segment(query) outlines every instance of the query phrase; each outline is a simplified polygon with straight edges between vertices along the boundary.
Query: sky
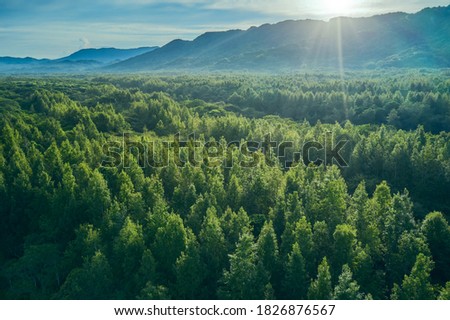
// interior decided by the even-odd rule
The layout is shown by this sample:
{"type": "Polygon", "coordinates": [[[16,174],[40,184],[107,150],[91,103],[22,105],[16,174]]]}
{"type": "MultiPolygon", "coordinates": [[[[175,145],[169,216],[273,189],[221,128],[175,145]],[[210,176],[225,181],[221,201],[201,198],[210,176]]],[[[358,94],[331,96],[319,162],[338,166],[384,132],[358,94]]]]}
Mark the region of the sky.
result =
{"type": "Polygon", "coordinates": [[[0,56],[47,58],[59,58],[84,48],[99,48],[103,47],[132,48],[146,46],[161,46],[174,39],[190,40],[207,31],[219,31],[233,29],[245,29],[267,23],[273,23],[290,19],[318,19],[325,20],[337,16],[367,16],[391,12],[416,12],[425,7],[446,6],[450,4],[449,0],[442,1],[436,0],[306,0],[172,0],[166,1],[146,0],[0,0],[0,56]]]}

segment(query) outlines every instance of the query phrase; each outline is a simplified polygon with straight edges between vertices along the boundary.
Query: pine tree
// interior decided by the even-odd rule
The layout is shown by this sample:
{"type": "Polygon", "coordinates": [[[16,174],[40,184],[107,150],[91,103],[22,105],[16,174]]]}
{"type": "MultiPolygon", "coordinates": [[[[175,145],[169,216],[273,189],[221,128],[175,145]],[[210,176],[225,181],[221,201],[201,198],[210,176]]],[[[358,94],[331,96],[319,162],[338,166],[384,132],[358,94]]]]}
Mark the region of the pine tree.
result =
{"type": "Polygon", "coordinates": [[[435,263],[435,268],[432,273],[432,277],[440,282],[450,279],[450,228],[447,221],[442,213],[434,212],[427,215],[423,223],[422,228],[423,233],[425,236],[435,263]]]}
{"type": "Polygon", "coordinates": [[[405,193],[401,194],[396,194],[392,199],[392,205],[388,213],[385,221],[385,225],[386,243],[389,251],[394,252],[396,245],[402,234],[406,231],[412,230],[416,228],[416,223],[414,219],[413,210],[413,205],[410,199],[407,191],[405,189],[405,193]]]}
{"type": "Polygon", "coordinates": [[[327,223],[324,221],[319,221],[314,224],[312,237],[313,247],[314,260],[318,262],[322,260],[329,252],[329,250],[332,245],[330,234],[327,223]]]}
{"type": "Polygon", "coordinates": [[[227,197],[226,198],[231,209],[235,211],[239,210],[242,204],[241,205],[241,200],[243,196],[243,190],[238,178],[234,175],[231,175],[230,179],[228,183],[227,193],[227,197]]]}
{"type": "Polygon", "coordinates": [[[434,264],[432,260],[428,257],[421,253],[417,257],[416,262],[413,267],[409,276],[405,275],[401,286],[395,285],[393,290],[392,297],[393,299],[406,300],[432,300],[436,298],[435,290],[430,282],[430,273],[433,268],[434,264]]]}
{"type": "Polygon", "coordinates": [[[148,282],[153,282],[157,279],[156,270],[156,262],[150,249],[145,249],[142,255],[140,266],[137,273],[134,276],[134,282],[136,287],[139,288],[144,284],[148,282]]]}
{"type": "Polygon", "coordinates": [[[377,250],[379,238],[379,229],[378,231],[376,216],[371,213],[369,206],[369,199],[366,190],[365,182],[363,181],[357,187],[350,201],[349,214],[348,220],[350,224],[356,228],[358,238],[364,246],[368,245],[373,251],[377,250]]]}
{"type": "Polygon", "coordinates": [[[228,252],[233,252],[239,239],[242,234],[248,232],[252,232],[252,228],[249,216],[248,215],[243,208],[240,208],[237,213],[234,212],[228,207],[224,214],[220,218],[222,228],[227,242],[228,252]]]}
{"type": "Polygon", "coordinates": [[[334,289],[333,296],[333,300],[358,300],[362,299],[362,295],[359,291],[360,287],[357,282],[353,280],[353,275],[348,265],[343,265],[342,272],[338,279],[338,283],[334,289]]]}
{"type": "Polygon", "coordinates": [[[308,286],[307,275],[305,267],[305,260],[301,252],[299,244],[297,243],[293,244],[292,252],[289,254],[287,263],[283,288],[283,293],[287,299],[300,300],[305,299],[308,290],[308,286]]]}
{"type": "Polygon", "coordinates": [[[361,291],[371,295],[372,298],[379,299],[383,299],[385,292],[385,274],[383,270],[377,269],[376,265],[372,256],[367,252],[370,252],[368,248],[364,249],[358,246],[356,250],[355,257],[353,263],[352,268],[354,272],[354,278],[361,287],[361,291]]]}
{"type": "Polygon", "coordinates": [[[116,278],[120,283],[125,295],[125,298],[134,298],[138,292],[135,292],[137,285],[132,280],[139,280],[134,278],[135,274],[138,272],[145,249],[145,245],[141,226],[136,224],[128,217],[127,217],[121,230],[115,240],[113,246],[114,266],[113,270],[116,278]]]}
{"type": "Polygon", "coordinates": [[[148,282],[137,297],[137,299],[144,300],[170,300],[171,298],[170,292],[168,288],[166,286],[162,285],[155,285],[151,282],[148,282]]]}
{"type": "Polygon", "coordinates": [[[382,233],[385,229],[385,223],[387,215],[391,207],[392,200],[391,191],[386,181],[383,181],[381,184],[377,185],[375,191],[371,200],[371,206],[370,210],[375,214],[375,218],[378,224],[378,228],[382,233]]]}
{"type": "Polygon", "coordinates": [[[63,172],[63,164],[61,154],[57,146],[56,142],[53,142],[48,149],[44,152],[44,162],[46,167],[46,171],[50,173],[55,186],[58,186],[62,182],[63,172]]]}
{"type": "Polygon", "coordinates": [[[206,285],[209,291],[209,297],[213,297],[217,289],[216,286],[225,265],[227,256],[227,248],[226,243],[219,219],[217,217],[215,208],[212,207],[207,209],[207,212],[199,236],[200,246],[201,244],[200,253],[204,265],[206,266],[205,271],[206,285]]]}
{"type": "Polygon", "coordinates": [[[312,229],[311,225],[306,219],[306,217],[302,217],[295,225],[294,236],[295,236],[295,240],[299,245],[301,249],[302,254],[305,260],[305,265],[308,276],[313,274],[315,270],[316,263],[314,260],[314,249],[312,229]]]}
{"type": "Polygon", "coordinates": [[[349,225],[344,224],[342,225],[338,225],[333,235],[334,241],[334,249],[333,262],[332,264],[334,272],[333,275],[335,278],[340,272],[340,270],[345,263],[350,265],[353,261],[356,243],[356,230],[349,225]]]}
{"type": "Polygon", "coordinates": [[[445,286],[441,291],[438,298],[440,300],[450,300],[450,282],[447,282],[445,286]]]}
{"type": "Polygon", "coordinates": [[[318,268],[318,274],[317,279],[312,281],[309,288],[308,293],[308,299],[313,300],[330,300],[332,296],[332,289],[330,269],[326,257],[325,257],[320,264],[318,268]]]}
{"type": "Polygon", "coordinates": [[[174,298],[181,299],[198,299],[204,297],[210,298],[210,295],[205,295],[201,287],[205,277],[204,271],[206,266],[201,261],[199,245],[192,231],[188,230],[187,235],[187,243],[186,250],[182,252],[182,253],[176,262],[175,269],[176,280],[174,288],[174,298]]]}
{"type": "Polygon", "coordinates": [[[77,268],[71,271],[56,297],[63,299],[78,299],[89,300],[113,298],[114,297],[113,284],[113,277],[111,268],[108,261],[102,252],[98,251],[93,256],[85,261],[82,268],[77,268]]]}
{"type": "Polygon", "coordinates": [[[117,199],[124,209],[128,211],[134,218],[142,223],[144,219],[144,202],[142,198],[142,194],[140,192],[136,192],[135,187],[131,179],[125,171],[122,171],[119,175],[118,180],[118,184],[119,188],[117,196],[117,199]]]}
{"type": "Polygon", "coordinates": [[[278,245],[272,222],[266,222],[263,227],[257,241],[257,251],[258,259],[262,264],[271,277],[272,280],[276,280],[277,273],[279,265],[279,260],[278,245]]]}
{"type": "Polygon", "coordinates": [[[164,215],[164,220],[159,222],[163,224],[157,227],[154,241],[152,245],[152,252],[157,262],[157,272],[166,279],[172,281],[174,280],[174,267],[177,260],[181,254],[186,248],[187,240],[187,235],[182,219],[177,215],[173,214],[164,215]]]}
{"type": "Polygon", "coordinates": [[[219,297],[223,299],[239,300],[248,299],[260,299],[264,298],[265,289],[268,283],[268,279],[266,274],[264,274],[264,270],[257,266],[256,248],[253,237],[250,233],[244,233],[241,237],[234,253],[230,255],[230,266],[228,270],[225,270],[221,281],[222,285],[219,289],[219,297]]]}

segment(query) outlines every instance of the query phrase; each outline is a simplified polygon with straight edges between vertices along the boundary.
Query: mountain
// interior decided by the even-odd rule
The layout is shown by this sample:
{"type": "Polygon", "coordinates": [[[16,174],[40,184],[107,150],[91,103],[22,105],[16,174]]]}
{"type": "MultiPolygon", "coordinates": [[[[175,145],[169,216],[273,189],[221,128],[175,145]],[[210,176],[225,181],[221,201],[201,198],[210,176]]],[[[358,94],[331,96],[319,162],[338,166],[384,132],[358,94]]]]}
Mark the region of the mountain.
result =
{"type": "Polygon", "coordinates": [[[82,49],[66,57],[52,60],[48,59],[36,59],[29,57],[24,58],[6,57],[0,57],[0,72],[5,73],[51,73],[84,72],[98,69],[103,66],[121,61],[143,54],[150,52],[159,47],[140,47],[142,48],[130,49],[102,48],[100,49],[82,49]]]}
{"type": "Polygon", "coordinates": [[[338,68],[342,65],[349,68],[420,67],[443,68],[450,67],[450,6],[445,7],[427,8],[415,14],[394,13],[364,18],[355,18],[341,17],[332,19],[328,22],[315,20],[286,21],[275,24],[267,24],[245,30],[232,30],[224,32],[208,32],[191,41],[175,40],[158,49],[112,65],[108,69],[112,71],[192,70],[259,70],[270,71],[293,70],[312,68],[338,68]]]}
{"type": "Polygon", "coordinates": [[[232,30],[221,32],[206,32],[192,41],[174,40],[162,47],[145,47],[133,49],[104,48],[100,49],[83,49],[68,56],[56,60],[25,58],[0,57],[0,72],[10,73],[101,72],[172,71],[213,71],[217,70],[256,71],[291,71],[320,68],[370,69],[391,67],[408,68],[450,68],[450,6],[445,7],[427,8],[415,14],[393,13],[364,18],[337,17],[327,22],[316,20],[290,20],[272,24],[266,24],[246,30],[232,30]]]}
{"type": "Polygon", "coordinates": [[[0,64],[16,65],[19,64],[29,64],[38,63],[43,60],[40,60],[29,57],[24,58],[8,57],[0,57],[0,64]]]}
{"type": "Polygon", "coordinates": [[[95,61],[103,63],[110,63],[125,60],[146,53],[151,52],[159,47],[139,47],[141,48],[129,49],[103,48],[99,49],[83,49],[76,52],[66,57],[61,58],[55,61],[95,61]]]}

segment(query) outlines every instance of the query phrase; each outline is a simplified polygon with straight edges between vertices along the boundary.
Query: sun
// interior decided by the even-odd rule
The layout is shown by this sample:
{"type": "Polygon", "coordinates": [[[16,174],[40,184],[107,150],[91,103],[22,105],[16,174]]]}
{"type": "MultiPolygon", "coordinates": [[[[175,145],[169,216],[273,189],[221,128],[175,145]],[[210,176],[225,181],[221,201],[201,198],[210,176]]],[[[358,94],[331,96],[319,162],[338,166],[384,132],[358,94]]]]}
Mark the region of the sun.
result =
{"type": "Polygon", "coordinates": [[[355,0],[323,0],[323,10],[333,14],[347,14],[351,12],[355,4],[355,0]]]}

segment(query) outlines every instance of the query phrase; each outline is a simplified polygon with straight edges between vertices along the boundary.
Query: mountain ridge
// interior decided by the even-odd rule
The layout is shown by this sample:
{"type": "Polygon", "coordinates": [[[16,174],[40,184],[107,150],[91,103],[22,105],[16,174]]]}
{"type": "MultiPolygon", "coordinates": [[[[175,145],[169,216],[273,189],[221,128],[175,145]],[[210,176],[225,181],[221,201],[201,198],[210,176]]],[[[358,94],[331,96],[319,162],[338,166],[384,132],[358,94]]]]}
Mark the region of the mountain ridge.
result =
{"type": "Polygon", "coordinates": [[[143,47],[127,49],[120,49],[111,47],[105,48],[88,48],[79,50],[67,56],[56,59],[38,59],[31,57],[22,58],[6,56],[0,57],[0,72],[12,73],[19,72],[19,73],[28,72],[34,73],[39,72],[84,72],[88,68],[99,68],[103,66],[125,60],[149,52],[159,47],[143,47]]]}
{"type": "Polygon", "coordinates": [[[117,60],[124,60],[146,53],[151,52],[159,47],[144,47],[125,49],[121,49],[112,47],[96,48],[87,48],[79,50],[73,53],[68,56],[61,58],[55,60],[57,61],[73,61],[90,60],[102,62],[107,63],[113,62],[117,60]]]}
{"type": "Polygon", "coordinates": [[[340,53],[346,67],[355,68],[410,67],[424,67],[441,68],[450,67],[450,6],[444,7],[426,8],[414,14],[398,12],[359,18],[337,17],[326,21],[309,19],[303,20],[287,20],[272,24],[265,24],[245,30],[231,30],[220,32],[207,32],[190,41],[182,40],[175,40],[153,51],[112,65],[109,69],[113,71],[152,71],[178,69],[191,70],[277,70],[299,68],[331,67],[338,68],[341,60],[340,53]],[[336,34],[338,30],[342,31],[340,35],[336,34]]]}
{"type": "Polygon", "coordinates": [[[82,49],[67,56],[55,60],[45,59],[0,57],[0,72],[96,72],[211,71],[262,71],[277,72],[303,70],[322,68],[330,69],[345,69],[404,68],[450,68],[450,6],[426,8],[416,13],[395,12],[365,17],[336,17],[328,21],[308,19],[298,20],[286,20],[271,24],[267,23],[244,30],[236,29],[206,32],[191,40],[174,39],[161,47],[143,47],[131,49],[101,48],[82,49]]]}

